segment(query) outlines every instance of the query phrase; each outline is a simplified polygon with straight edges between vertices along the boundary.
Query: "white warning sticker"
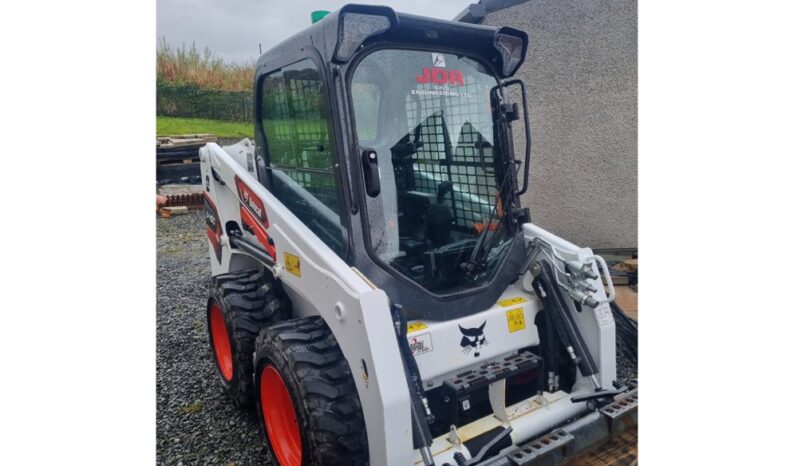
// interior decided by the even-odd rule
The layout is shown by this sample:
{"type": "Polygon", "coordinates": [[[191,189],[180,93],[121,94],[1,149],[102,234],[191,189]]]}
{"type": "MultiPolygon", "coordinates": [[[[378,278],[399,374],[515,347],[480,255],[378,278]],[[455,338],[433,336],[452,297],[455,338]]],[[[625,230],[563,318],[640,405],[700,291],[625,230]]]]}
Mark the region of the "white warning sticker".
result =
{"type": "Polygon", "coordinates": [[[423,333],[418,335],[408,336],[408,342],[413,356],[415,356],[429,352],[433,351],[431,333],[423,333]]]}
{"type": "Polygon", "coordinates": [[[609,304],[606,303],[599,306],[595,309],[595,313],[597,321],[600,327],[608,326],[614,323],[611,310],[609,304]]]}

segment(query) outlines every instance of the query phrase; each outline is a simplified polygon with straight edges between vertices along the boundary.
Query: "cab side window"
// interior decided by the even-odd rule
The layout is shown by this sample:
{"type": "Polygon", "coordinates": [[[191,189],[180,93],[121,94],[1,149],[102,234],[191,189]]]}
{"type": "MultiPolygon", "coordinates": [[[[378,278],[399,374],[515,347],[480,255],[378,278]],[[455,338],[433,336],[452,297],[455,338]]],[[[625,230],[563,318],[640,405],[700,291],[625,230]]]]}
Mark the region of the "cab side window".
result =
{"type": "Polygon", "coordinates": [[[267,172],[271,179],[271,192],[334,251],[340,256],[345,255],[346,231],[341,222],[341,215],[344,211],[340,193],[337,157],[328,129],[329,109],[323,93],[320,72],[311,60],[306,59],[265,76],[261,82],[261,101],[260,116],[265,142],[264,153],[267,163],[267,172]]]}

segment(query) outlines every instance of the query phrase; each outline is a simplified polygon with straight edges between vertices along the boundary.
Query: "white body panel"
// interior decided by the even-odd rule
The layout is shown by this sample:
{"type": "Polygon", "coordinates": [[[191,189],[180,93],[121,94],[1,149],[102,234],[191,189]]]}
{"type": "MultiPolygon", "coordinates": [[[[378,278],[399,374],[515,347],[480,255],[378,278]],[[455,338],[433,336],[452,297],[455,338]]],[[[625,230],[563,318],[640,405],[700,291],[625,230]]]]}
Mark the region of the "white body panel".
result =
{"type": "MultiPolygon", "coordinates": [[[[307,307],[312,306],[324,319],[336,337],[343,353],[348,361],[363,361],[369,375],[357,364],[350,364],[363,409],[368,436],[370,461],[373,465],[411,464],[413,456],[410,416],[410,401],[407,383],[402,369],[402,363],[390,314],[388,299],[383,291],[376,289],[335,254],[260,184],[247,169],[215,143],[209,143],[200,152],[203,181],[209,180],[210,196],[217,206],[222,225],[231,220],[240,222],[238,197],[235,191],[235,175],[244,181],[265,204],[270,225],[267,230],[276,248],[278,265],[273,272],[293,294],[301,296],[307,307]],[[298,256],[301,264],[301,277],[285,270],[286,253],[298,256]],[[214,169],[225,185],[215,181],[209,167],[214,169]],[[336,315],[336,306],[341,311],[336,315]]],[[[227,272],[235,261],[230,258],[241,254],[232,252],[225,235],[222,239],[222,262],[217,262],[211,247],[212,274],[227,272]]]]}
{"type": "Polygon", "coordinates": [[[413,349],[414,339],[423,339],[423,344],[432,347],[427,351],[423,349],[414,352],[420,373],[427,389],[440,386],[444,379],[452,377],[467,367],[493,359],[516,351],[520,348],[538,345],[540,341],[534,321],[540,306],[536,297],[515,286],[510,286],[504,293],[497,304],[482,312],[459,319],[447,321],[411,321],[408,339],[413,349]],[[461,346],[462,334],[459,327],[473,328],[480,326],[484,321],[485,325],[483,330],[486,342],[477,349],[461,346]],[[511,329],[508,317],[510,311],[514,322],[518,322],[517,311],[523,312],[523,329],[516,324],[511,329]],[[421,323],[426,328],[415,330],[421,323]]]}
{"type": "MultiPolygon", "coordinates": [[[[215,205],[223,230],[228,221],[241,222],[235,178],[240,178],[264,204],[269,222],[267,232],[276,250],[275,276],[282,281],[296,316],[320,315],[332,330],[351,368],[363,409],[368,435],[370,464],[375,465],[408,465],[421,460],[413,449],[408,387],[390,313],[387,295],[341,259],[256,180],[253,163],[254,146],[247,140],[224,149],[211,142],[200,150],[202,177],[209,197],[215,205]],[[294,255],[302,266],[298,270],[286,264],[287,254],[294,255]]],[[[426,390],[433,388],[464,369],[540,343],[535,317],[541,309],[540,302],[522,278],[505,290],[496,304],[481,312],[449,321],[411,321],[408,335],[426,390]],[[462,328],[481,327],[486,342],[470,349],[462,347],[462,328]]],[[[494,414],[458,428],[462,440],[473,438],[499,425],[513,427],[512,440],[516,443],[525,441],[584,411],[586,404],[570,402],[572,394],[592,392],[590,382],[579,374],[572,393],[545,393],[522,401],[511,407],[494,407],[494,414]]],[[[598,379],[603,388],[611,388],[616,375],[614,322],[607,303],[593,309],[585,306],[583,312],[571,311],[599,368],[598,379]]],[[[522,232],[527,242],[537,238],[544,240],[564,259],[582,261],[593,255],[590,249],[578,247],[532,224],[525,224],[522,232]]],[[[221,235],[221,260],[217,260],[213,246],[209,245],[212,275],[254,267],[260,264],[246,254],[231,249],[226,234],[221,235]]],[[[461,450],[468,459],[468,452],[442,435],[431,445],[437,464],[454,463],[452,454],[461,450]]],[[[597,290],[596,298],[606,298],[601,279],[591,282],[597,290]]]]}

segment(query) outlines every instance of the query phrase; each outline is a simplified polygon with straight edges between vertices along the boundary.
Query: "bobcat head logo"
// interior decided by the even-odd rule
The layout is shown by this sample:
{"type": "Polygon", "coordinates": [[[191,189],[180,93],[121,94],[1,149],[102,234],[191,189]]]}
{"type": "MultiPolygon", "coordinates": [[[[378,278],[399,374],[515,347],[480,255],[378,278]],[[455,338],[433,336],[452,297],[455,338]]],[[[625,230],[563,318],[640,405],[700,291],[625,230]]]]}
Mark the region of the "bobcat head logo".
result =
{"type": "Polygon", "coordinates": [[[463,352],[467,354],[473,350],[475,359],[480,356],[480,349],[484,346],[489,344],[484,335],[484,328],[486,324],[485,320],[479,327],[471,328],[464,328],[458,324],[458,326],[463,336],[460,343],[463,352]]]}

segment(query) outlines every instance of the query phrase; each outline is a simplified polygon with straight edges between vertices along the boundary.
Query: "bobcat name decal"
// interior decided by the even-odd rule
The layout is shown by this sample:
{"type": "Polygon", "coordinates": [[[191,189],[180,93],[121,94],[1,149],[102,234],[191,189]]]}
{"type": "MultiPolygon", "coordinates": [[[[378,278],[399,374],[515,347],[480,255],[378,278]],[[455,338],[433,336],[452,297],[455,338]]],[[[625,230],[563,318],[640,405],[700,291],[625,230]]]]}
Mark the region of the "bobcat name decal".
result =
{"type": "Polygon", "coordinates": [[[276,261],[276,251],[273,240],[269,236],[266,230],[269,226],[268,216],[267,218],[264,202],[236,175],[235,182],[241,204],[240,209],[240,215],[243,229],[256,237],[257,241],[263,246],[269,256],[276,261]]]}
{"type": "Polygon", "coordinates": [[[215,256],[218,262],[221,263],[222,257],[221,239],[222,231],[221,225],[216,207],[207,194],[208,193],[203,193],[204,203],[204,209],[206,225],[206,233],[210,243],[214,251],[215,256]]]}

